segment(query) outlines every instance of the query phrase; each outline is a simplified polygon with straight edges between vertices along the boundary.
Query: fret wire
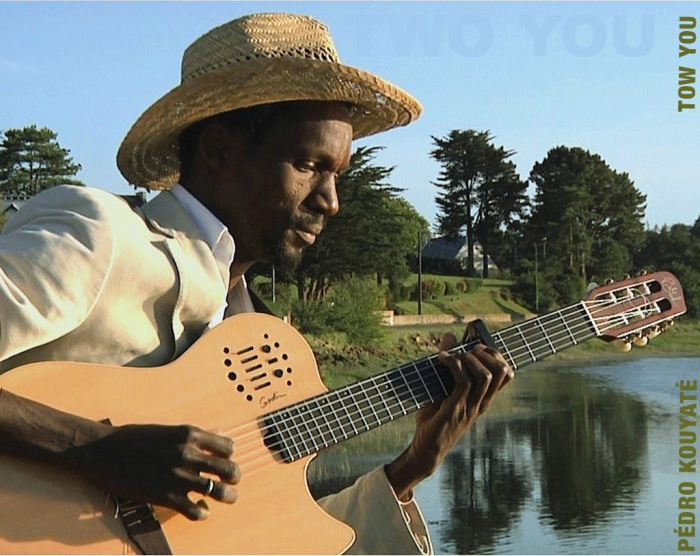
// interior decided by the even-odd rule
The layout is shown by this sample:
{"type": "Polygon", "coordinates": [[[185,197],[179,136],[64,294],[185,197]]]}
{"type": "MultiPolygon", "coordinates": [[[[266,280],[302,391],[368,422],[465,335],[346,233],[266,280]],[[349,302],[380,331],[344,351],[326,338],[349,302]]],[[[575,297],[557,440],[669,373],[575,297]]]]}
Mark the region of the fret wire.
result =
{"type": "MultiPolygon", "coordinates": [[[[375,417],[376,425],[382,424],[382,419],[372,403],[374,398],[379,397],[389,420],[408,413],[405,403],[412,401],[414,407],[409,409],[417,409],[429,401],[434,402],[436,398],[434,394],[447,396],[449,392],[439,369],[446,371],[447,367],[437,367],[431,357],[411,363],[398,371],[394,370],[371,378],[375,393],[370,390],[361,390],[367,404],[359,404],[351,389],[342,389],[345,395],[350,395],[352,403],[368,431],[373,425],[367,421],[367,405],[375,417]],[[393,408],[386,401],[387,393],[382,391],[380,383],[394,399],[393,408]],[[427,397],[423,402],[415,394],[420,386],[427,397]]],[[[499,344],[505,357],[511,359],[511,365],[516,368],[522,364],[515,358],[520,357],[507,342],[516,339],[529,354],[529,359],[536,362],[538,345],[553,353],[557,352],[557,341],[568,336],[575,346],[584,335],[596,335],[597,331],[591,313],[585,305],[574,305],[511,327],[494,334],[494,340],[499,344]],[[564,337],[559,337],[559,333],[547,334],[547,320],[557,330],[564,332],[564,337]],[[566,318],[567,314],[575,316],[568,323],[566,318]]],[[[305,413],[318,419],[309,403],[296,406],[296,416],[292,411],[280,412],[272,421],[284,450],[292,457],[300,456],[305,452],[312,453],[307,443],[312,443],[318,448],[317,438],[307,424],[302,420],[303,430],[298,421],[305,413]],[[285,415],[293,417],[291,425],[285,415]]],[[[361,433],[355,425],[358,418],[352,414],[342,393],[334,392],[336,398],[326,397],[324,401],[333,414],[335,424],[346,440],[352,434],[347,430],[348,424],[355,435],[361,433]],[[342,415],[338,411],[337,402],[342,408],[342,415]]],[[[316,407],[320,412],[331,439],[327,439],[327,432],[319,425],[317,434],[324,445],[330,445],[340,441],[335,431],[336,427],[328,418],[317,400],[315,400],[316,407]]],[[[360,381],[359,389],[365,387],[364,381],[360,381]]],[[[465,346],[458,346],[465,352],[465,346]]],[[[549,355],[545,350],[542,356],[549,355]]]]}
{"type": "MultiPolygon", "coordinates": [[[[565,315],[575,315],[572,319],[572,325],[568,326],[569,335],[576,339],[575,330],[578,334],[578,328],[585,330],[586,337],[591,329],[590,319],[582,317],[580,304],[576,304],[557,311],[519,324],[527,330],[529,326],[538,326],[543,330],[545,343],[549,345],[550,353],[542,352],[543,357],[556,352],[558,348],[557,344],[561,344],[561,349],[569,348],[572,344],[565,338],[567,329],[561,326],[565,315]],[[553,335],[546,333],[546,323],[550,323],[555,331],[553,335]],[[557,330],[564,332],[564,337],[558,334],[557,330]]],[[[501,343],[499,347],[502,353],[514,368],[520,363],[519,358],[521,354],[511,346],[508,342],[513,340],[514,334],[518,334],[518,324],[493,334],[494,340],[499,339],[501,343]]],[[[538,346],[531,343],[534,354],[538,346]]]]}
{"type": "Polygon", "coordinates": [[[523,332],[521,327],[516,325],[516,328],[519,334],[523,341],[523,343],[529,354],[532,361],[533,362],[537,361],[537,359],[534,355],[526,338],[523,332]]]}
{"type": "Polygon", "coordinates": [[[387,413],[388,418],[392,421],[395,417],[391,411],[387,403],[384,395],[383,395],[378,383],[378,377],[376,376],[371,378],[374,383],[376,388],[379,395],[379,398],[383,404],[387,413]]]}
{"type": "Polygon", "coordinates": [[[517,324],[512,326],[508,329],[510,337],[507,347],[514,362],[517,367],[523,366],[530,362],[528,358],[521,357],[526,350],[527,352],[527,347],[519,331],[519,327],[517,324]]]}
{"type": "Polygon", "coordinates": [[[406,378],[405,373],[401,372],[400,374],[413,401],[415,405],[414,409],[420,407],[420,405],[415,397],[411,388],[406,378]]]}
{"type": "Polygon", "coordinates": [[[578,343],[575,337],[572,333],[568,325],[564,319],[562,314],[560,310],[556,313],[558,314],[560,319],[569,335],[572,339],[574,346],[578,343]]]}
{"type": "Polygon", "coordinates": [[[557,351],[552,342],[547,334],[546,330],[541,321],[542,320],[538,318],[536,321],[542,331],[544,337],[549,347],[551,354],[555,354],[557,351]]]}
{"type": "Polygon", "coordinates": [[[507,361],[507,363],[511,366],[513,370],[517,370],[518,366],[514,359],[511,355],[504,340],[501,339],[501,335],[497,334],[492,336],[493,339],[499,350],[507,361]]]}
{"type": "Polygon", "coordinates": [[[305,438],[304,431],[297,423],[297,418],[299,418],[307,433],[308,439],[315,445],[314,437],[307,423],[308,419],[303,419],[300,413],[300,408],[303,407],[304,403],[293,406],[291,409],[296,411],[296,415],[293,416],[294,425],[297,430],[296,434],[299,439],[301,444],[304,448],[304,455],[316,452],[318,448],[316,445],[314,450],[311,450],[307,444],[307,439],[305,438]]]}
{"type": "MultiPolygon", "coordinates": [[[[372,397],[367,389],[363,387],[363,392],[365,395],[365,400],[368,406],[372,412],[376,421],[376,426],[381,425],[382,421],[374,407],[374,405],[371,401],[372,397]]],[[[360,384],[365,384],[364,382],[360,382],[360,384]]]]}
{"type": "Polygon", "coordinates": [[[551,348],[549,346],[550,341],[547,336],[546,331],[541,325],[539,317],[531,323],[526,330],[526,336],[531,338],[530,345],[535,359],[533,362],[538,361],[552,354],[551,348]]]}
{"type": "MultiPolygon", "coordinates": [[[[424,380],[420,371],[417,365],[417,362],[413,362],[412,365],[414,369],[415,373],[419,378],[422,385],[423,389],[426,393],[430,402],[432,403],[435,401],[427,385],[424,380]]],[[[420,408],[424,404],[419,404],[420,408]]]]}
{"type": "Polygon", "coordinates": [[[397,403],[395,404],[398,409],[398,413],[394,413],[395,417],[399,417],[407,414],[406,409],[404,408],[398,393],[394,384],[394,381],[391,377],[399,371],[392,370],[387,372],[380,376],[392,398],[397,403]]]}
{"type": "MultiPolygon", "coordinates": [[[[408,403],[410,401],[403,396],[402,392],[408,392],[413,399],[413,393],[411,392],[411,388],[406,379],[403,372],[403,366],[396,372],[397,377],[401,379],[402,383],[401,385],[396,385],[398,386],[396,392],[401,403],[401,408],[405,411],[404,415],[408,415],[409,412],[406,409],[404,403],[408,403]]],[[[412,408],[409,404],[409,410],[412,411],[415,407],[412,408]]],[[[415,404],[415,397],[412,402],[415,404]]]]}
{"type": "MultiPolygon", "coordinates": [[[[358,434],[358,430],[355,425],[353,417],[350,414],[346,403],[342,403],[343,407],[348,418],[349,422],[352,427],[355,436],[358,434]]],[[[347,389],[342,391],[345,392],[343,393],[347,392],[347,389]]],[[[341,401],[343,401],[341,397],[341,401]]]]}
{"type": "Polygon", "coordinates": [[[291,428],[289,425],[290,421],[292,425],[296,426],[293,421],[286,417],[284,415],[291,416],[290,411],[284,411],[279,414],[283,419],[283,420],[287,434],[287,438],[291,441],[292,445],[297,452],[297,456],[296,456],[290,452],[290,459],[296,459],[302,457],[302,452],[297,444],[295,440],[296,436],[292,432],[291,428]]]}
{"type": "Polygon", "coordinates": [[[387,384],[389,385],[398,403],[398,406],[403,416],[407,415],[407,413],[393,379],[391,377],[396,375],[399,371],[393,370],[395,371],[391,371],[385,375],[387,384]]]}
{"type": "Polygon", "coordinates": [[[431,358],[427,359],[430,367],[433,373],[437,378],[441,388],[444,396],[446,397],[449,395],[449,391],[445,385],[440,375],[439,368],[432,362],[436,357],[435,355],[431,358]]]}
{"type": "Polygon", "coordinates": [[[600,332],[593,318],[589,309],[588,308],[586,303],[581,303],[582,306],[593,328],[596,335],[596,336],[600,335],[600,332]]]}
{"type": "Polygon", "coordinates": [[[301,407],[305,407],[309,417],[306,421],[310,421],[313,428],[312,432],[314,436],[314,444],[317,451],[329,445],[329,442],[326,436],[326,432],[325,419],[318,402],[317,398],[311,398],[301,407]]]}
{"type": "Polygon", "coordinates": [[[282,444],[282,449],[278,451],[282,454],[283,459],[292,461],[293,456],[287,443],[287,439],[281,427],[286,423],[283,421],[278,421],[278,417],[281,417],[278,411],[266,417],[268,418],[263,421],[266,430],[270,433],[263,438],[274,441],[272,445],[266,442],[266,444],[270,449],[277,444],[282,444]]]}
{"type": "Polygon", "coordinates": [[[541,334],[538,326],[537,325],[537,318],[532,321],[521,323],[519,332],[526,346],[531,364],[537,361],[547,354],[546,352],[540,355],[539,351],[542,341],[541,334]]]}
{"type": "MultiPolygon", "coordinates": [[[[354,406],[357,408],[359,416],[359,421],[361,421],[364,426],[365,430],[369,431],[371,428],[365,417],[364,413],[358,402],[357,398],[356,393],[352,392],[352,386],[348,391],[354,406]]],[[[364,389],[360,386],[359,386],[360,390],[364,393],[364,389]]],[[[359,382],[357,385],[361,385],[363,383],[359,382]]]]}
{"type": "Polygon", "coordinates": [[[558,346],[559,349],[565,349],[570,346],[570,342],[566,339],[566,329],[561,324],[560,314],[558,311],[542,318],[543,322],[548,323],[552,329],[556,331],[556,335],[553,338],[553,343],[558,346]]]}
{"type": "MultiPolygon", "coordinates": [[[[336,390],[327,395],[329,400],[332,396],[336,400],[329,402],[332,404],[338,404],[343,412],[349,417],[346,406],[343,402],[341,395],[342,390],[336,390]]],[[[344,439],[347,440],[350,436],[346,429],[343,419],[345,418],[339,414],[336,410],[336,405],[332,405],[333,411],[336,418],[336,422],[340,425],[340,429],[342,433],[344,439]]]]}
{"type": "MultiPolygon", "coordinates": [[[[333,431],[333,427],[327,418],[323,407],[322,407],[318,398],[316,398],[315,402],[321,416],[327,428],[330,433],[332,440],[332,442],[324,441],[325,446],[327,447],[337,443],[337,439],[333,431]]],[[[334,411],[331,405],[331,411],[334,411]]],[[[330,405],[329,403],[325,405],[330,405]]]]}
{"type": "Polygon", "coordinates": [[[318,452],[321,448],[325,447],[325,440],[319,419],[315,415],[311,404],[313,400],[313,397],[305,403],[303,407],[306,407],[306,411],[311,417],[311,419],[304,419],[304,423],[312,438],[314,446],[314,453],[318,452]],[[310,422],[313,428],[309,427],[309,422],[310,422]]]}

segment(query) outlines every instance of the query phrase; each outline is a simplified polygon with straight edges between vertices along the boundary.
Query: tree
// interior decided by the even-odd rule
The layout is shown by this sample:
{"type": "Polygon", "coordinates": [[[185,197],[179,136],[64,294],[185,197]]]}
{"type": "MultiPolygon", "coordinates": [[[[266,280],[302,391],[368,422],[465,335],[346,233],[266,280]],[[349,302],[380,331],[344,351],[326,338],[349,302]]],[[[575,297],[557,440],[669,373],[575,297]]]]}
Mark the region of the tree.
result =
{"type": "Polygon", "coordinates": [[[61,147],[57,141],[57,134],[46,127],[40,128],[33,125],[20,129],[11,129],[0,133],[0,192],[6,195],[32,196],[45,189],[61,184],[84,185],[74,177],[82,166],[73,162],[68,150],[61,147]]]}
{"type": "Polygon", "coordinates": [[[643,247],[635,254],[634,261],[637,268],[650,271],[655,270],[667,270],[676,274],[683,288],[689,316],[696,318],[700,317],[700,232],[700,218],[698,218],[692,227],[684,224],[675,224],[669,227],[665,226],[661,229],[647,230],[643,247]]]}
{"type": "Polygon", "coordinates": [[[427,235],[430,225],[406,201],[397,196],[401,189],[388,185],[387,180],[393,169],[372,164],[373,159],[380,147],[359,147],[353,154],[348,168],[336,182],[340,206],[340,212],[328,220],[326,227],[313,246],[307,249],[296,275],[298,290],[305,299],[325,299],[332,284],[350,276],[374,276],[380,282],[386,278],[393,285],[408,274],[407,256],[415,255],[418,231],[427,235]]]}
{"type": "MultiPolygon", "coordinates": [[[[555,271],[562,275],[577,275],[585,283],[593,276],[604,278],[630,271],[632,266],[632,255],[644,240],[644,217],[646,197],[635,186],[626,173],[620,173],[610,168],[600,156],[578,147],[571,148],[560,146],[550,150],[544,160],[534,165],[529,178],[536,188],[532,210],[525,235],[525,243],[533,244],[547,240],[547,265],[551,274],[555,271]]],[[[570,299],[560,299],[561,303],[574,301],[570,299]]]]}
{"type": "Polygon", "coordinates": [[[488,277],[488,259],[490,251],[490,239],[500,231],[513,217],[522,215],[526,200],[525,192],[527,184],[518,177],[515,166],[509,159],[515,153],[493,145],[493,138],[488,131],[480,132],[469,130],[453,130],[444,138],[431,137],[436,147],[430,155],[442,165],[436,186],[442,191],[435,199],[440,211],[438,218],[438,229],[440,233],[449,237],[457,237],[466,232],[468,250],[467,257],[467,272],[473,275],[475,271],[473,249],[477,238],[481,242],[484,260],[484,277],[488,277]]]}

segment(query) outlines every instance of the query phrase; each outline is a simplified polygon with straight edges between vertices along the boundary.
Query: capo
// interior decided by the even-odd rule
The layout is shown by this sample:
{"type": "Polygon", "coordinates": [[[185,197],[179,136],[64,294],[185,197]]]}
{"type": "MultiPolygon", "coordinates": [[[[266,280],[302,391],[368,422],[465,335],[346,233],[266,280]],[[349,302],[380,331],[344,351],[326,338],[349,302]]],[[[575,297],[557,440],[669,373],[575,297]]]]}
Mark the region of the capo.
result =
{"type": "Polygon", "coordinates": [[[466,343],[469,341],[475,341],[495,349],[496,347],[495,343],[484,322],[480,319],[476,319],[468,323],[462,338],[462,344],[466,343]]]}

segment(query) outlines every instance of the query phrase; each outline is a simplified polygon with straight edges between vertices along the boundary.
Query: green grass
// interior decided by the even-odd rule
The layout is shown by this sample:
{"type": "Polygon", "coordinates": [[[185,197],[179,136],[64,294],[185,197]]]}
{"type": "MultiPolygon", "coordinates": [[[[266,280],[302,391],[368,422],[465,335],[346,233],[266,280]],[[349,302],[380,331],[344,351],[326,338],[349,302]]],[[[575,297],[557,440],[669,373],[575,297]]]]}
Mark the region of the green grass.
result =
{"type": "MultiPolygon", "coordinates": [[[[466,281],[469,286],[469,291],[445,296],[439,296],[435,299],[423,299],[422,306],[422,312],[427,315],[442,314],[454,315],[477,314],[491,314],[506,313],[511,314],[514,319],[523,319],[530,311],[511,300],[508,295],[502,295],[512,285],[511,281],[496,279],[476,279],[450,276],[428,275],[423,275],[423,281],[432,280],[438,282],[448,282],[454,285],[461,281],[466,281]]],[[[399,314],[414,315],[418,314],[418,301],[403,301],[394,304],[394,310],[399,314]]],[[[407,280],[406,285],[412,285],[417,284],[418,276],[414,274],[407,280]]]]}
{"type": "MultiPolygon", "coordinates": [[[[368,347],[354,346],[346,343],[339,337],[332,339],[307,338],[317,358],[322,378],[329,388],[336,388],[422,358],[436,352],[442,335],[447,332],[454,332],[459,339],[463,331],[460,325],[429,325],[431,326],[387,327],[385,338],[381,344],[368,347]]],[[[693,356],[700,356],[700,322],[682,319],[643,347],[634,347],[631,352],[623,352],[613,344],[596,338],[550,357],[548,361],[575,361],[637,357],[693,356]]],[[[494,326],[491,331],[499,329],[494,326]]]]}

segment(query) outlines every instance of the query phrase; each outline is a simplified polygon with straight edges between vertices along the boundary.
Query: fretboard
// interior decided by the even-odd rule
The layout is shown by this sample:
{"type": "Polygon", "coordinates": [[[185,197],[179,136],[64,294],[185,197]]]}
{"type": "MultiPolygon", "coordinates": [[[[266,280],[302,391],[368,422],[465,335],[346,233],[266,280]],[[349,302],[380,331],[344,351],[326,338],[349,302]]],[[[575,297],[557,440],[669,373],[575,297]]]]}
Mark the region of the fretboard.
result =
{"type": "MultiPolygon", "coordinates": [[[[447,397],[455,384],[450,369],[439,362],[436,354],[383,373],[268,414],[261,418],[266,445],[278,453],[283,460],[292,461],[310,455],[387,423],[447,397]]],[[[496,346],[513,369],[518,369],[596,336],[595,325],[585,305],[581,302],[552,313],[527,320],[491,334],[496,346]]],[[[469,341],[450,350],[455,353],[469,351],[477,345],[478,341],[469,341]]]]}

